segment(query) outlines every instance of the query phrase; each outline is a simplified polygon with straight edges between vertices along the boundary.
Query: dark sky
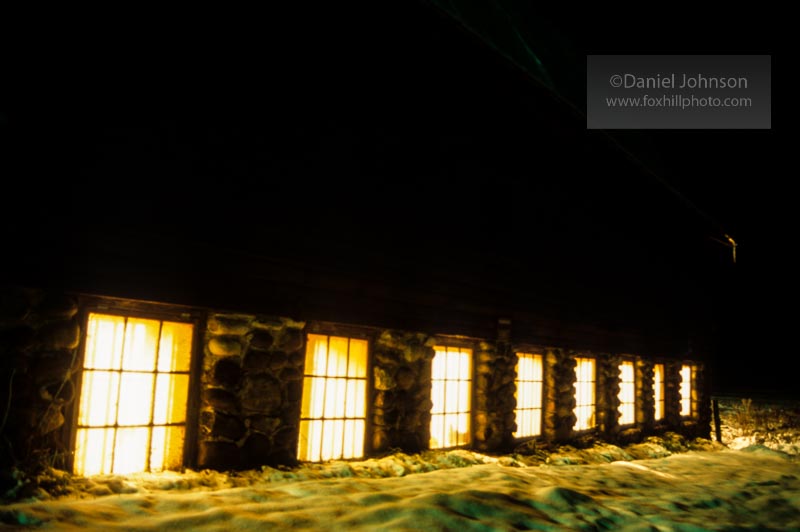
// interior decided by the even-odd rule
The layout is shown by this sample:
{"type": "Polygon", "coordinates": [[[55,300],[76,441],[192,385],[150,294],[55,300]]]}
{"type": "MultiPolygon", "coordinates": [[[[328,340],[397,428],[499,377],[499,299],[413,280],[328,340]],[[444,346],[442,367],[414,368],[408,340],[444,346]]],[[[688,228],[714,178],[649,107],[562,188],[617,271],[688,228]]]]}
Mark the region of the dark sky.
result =
{"type": "MultiPolygon", "coordinates": [[[[359,7],[273,6],[260,13],[207,13],[174,19],[157,13],[109,13],[92,24],[78,15],[39,28],[38,37],[19,41],[26,54],[18,57],[20,83],[2,117],[21,192],[4,195],[4,226],[9,234],[68,232],[78,226],[87,235],[117,235],[121,241],[154,230],[168,240],[190,233],[201,245],[227,238],[247,247],[261,261],[265,241],[286,230],[323,246],[331,233],[359,247],[368,264],[392,267],[399,286],[422,284],[401,257],[389,259],[387,252],[419,245],[420,227],[428,231],[432,215],[440,233],[427,233],[431,243],[439,237],[467,243],[503,241],[502,205],[514,195],[534,198],[547,188],[546,181],[499,180],[481,173],[483,166],[516,175],[510,168],[537,167],[527,158],[530,123],[515,122],[516,107],[504,100],[507,89],[473,71],[471,54],[483,45],[473,38],[450,42],[450,34],[437,31],[439,13],[417,28],[421,4],[387,5],[359,7]],[[312,223],[302,208],[317,209],[333,196],[348,207],[362,194],[404,198],[387,211],[378,202],[358,217],[329,217],[330,224],[312,223]],[[448,216],[448,202],[463,199],[497,205],[478,221],[448,216]],[[420,198],[435,198],[441,208],[419,213],[420,198]],[[429,161],[449,160],[447,170],[419,171],[429,161]],[[264,167],[283,177],[266,179],[257,169],[264,167]],[[370,181],[341,179],[346,176],[383,176],[370,181]],[[476,155],[474,146],[491,146],[476,155]]],[[[634,131],[610,133],[678,194],[653,181],[649,186],[667,203],[674,201],[693,225],[721,228],[740,243],[737,265],[722,259],[702,271],[719,318],[718,388],[794,389],[786,371],[776,375],[748,358],[788,361],[790,316],[779,303],[797,300],[791,273],[793,202],[786,185],[792,173],[781,163],[785,122],[780,96],[779,14],[763,11],[695,9],[689,14],[664,4],[624,14],[580,8],[569,14],[539,13],[520,1],[514,13],[528,30],[558,90],[580,107],[585,97],[585,55],[599,53],[773,53],[773,131],[634,131]]],[[[557,152],[558,140],[584,134],[579,124],[558,126],[548,141],[557,152]]],[[[82,257],[83,247],[64,236],[49,243],[82,257]]],[[[622,204],[641,200],[636,189],[610,190],[622,204]]],[[[295,258],[302,249],[273,250],[277,258],[295,258]]],[[[496,270],[512,269],[526,259],[514,256],[496,270]]],[[[134,261],[117,248],[116,266],[134,261]]],[[[210,273],[188,253],[198,276],[210,273]]],[[[464,272],[465,283],[484,278],[476,272],[464,272]]],[[[507,101],[524,102],[527,96],[517,91],[507,101]]],[[[676,229],[673,243],[679,251],[683,234],[676,229]]],[[[514,91],[529,90],[519,81],[514,91]]]]}
{"type": "Polygon", "coordinates": [[[717,367],[720,388],[798,391],[790,372],[774,372],[771,363],[752,363],[750,358],[782,364],[791,363],[790,346],[793,327],[792,312],[787,310],[797,298],[792,249],[795,201],[787,188],[789,156],[786,152],[790,111],[785,106],[784,50],[779,44],[788,38],[781,12],[762,5],[740,10],[709,6],[684,10],[669,10],[655,5],[629,16],[616,16],[603,9],[581,14],[574,26],[561,17],[552,21],[575,46],[587,54],[612,53],[655,54],[772,54],[772,130],[695,130],[626,132],[618,137],[627,140],[658,174],[706,216],[710,217],[739,242],[737,265],[720,270],[721,287],[717,307],[721,317],[720,342],[717,367]]]}

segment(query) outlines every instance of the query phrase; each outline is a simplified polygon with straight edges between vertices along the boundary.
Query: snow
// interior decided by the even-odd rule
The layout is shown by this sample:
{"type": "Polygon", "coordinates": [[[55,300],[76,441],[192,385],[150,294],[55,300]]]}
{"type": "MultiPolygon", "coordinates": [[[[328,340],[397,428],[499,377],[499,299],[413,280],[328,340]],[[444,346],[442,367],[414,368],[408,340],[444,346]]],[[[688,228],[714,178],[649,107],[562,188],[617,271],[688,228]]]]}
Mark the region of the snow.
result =
{"type": "Polygon", "coordinates": [[[800,530],[800,463],[795,432],[787,427],[756,431],[742,428],[731,421],[738,410],[735,404],[726,406],[723,445],[705,440],[686,441],[672,433],[624,448],[602,443],[586,449],[564,447],[506,456],[489,456],[465,450],[428,452],[417,455],[396,454],[362,461],[307,464],[297,468],[271,468],[235,473],[202,471],[79,478],[54,470],[48,472],[49,491],[41,488],[26,499],[0,506],[0,530],[31,528],[45,530],[310,530],[584,530],[800,530]]]}

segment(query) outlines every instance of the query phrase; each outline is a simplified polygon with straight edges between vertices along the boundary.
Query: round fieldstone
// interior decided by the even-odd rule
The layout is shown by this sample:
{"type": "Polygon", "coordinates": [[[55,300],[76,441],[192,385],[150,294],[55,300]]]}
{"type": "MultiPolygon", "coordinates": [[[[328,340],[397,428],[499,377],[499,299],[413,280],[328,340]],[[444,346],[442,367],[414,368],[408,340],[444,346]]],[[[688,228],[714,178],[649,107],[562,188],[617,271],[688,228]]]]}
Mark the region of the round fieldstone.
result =
{"type": "Polygon", "coordinates": [[[263,350],[261,351],[267,350],[273,345],[274,339],[272,335],[269,331],[263,330],[256,330],[253,335],[250,341],[250,349],[263,350]]]}
{"type": "Polygon", "coordinates": [[[280,372],[280,377],[283,382],[289,382],[302,381],[303,375],[298,369],[294,368],[285,368],[280,372]]]}
{"type": "Polygon", "coordinates": [[[238,337],[226,336],[220,336],[209,339],[208,346],[208,350],[212,355],[221,356],[237,356],[241,354],[242,350],[242,345],[238,337]]]}
{"type": "Polygon", "coordinates": [[[214,410],[231,414],[239,412],[238,400],[235,394],[227,390],[219,388],[210,388],[205,391],[205,400],[208,405],[211,406],[214,410]]]}
{"type": "Polygon", "coordinates": [[[304,341],[304,336],[302,330],[293,328],[286,328],[280,338],[278,348],[286,353],[296,351],[303,347],[304,341]]]}
{"type": "Polygon", "coordinates": [[[272,376],[261,374],[247,376],[244,380],[240,396],[242,409],[255,412],[272,413],[279,409],[282,401],[282,388],[280,383],[272,376]]]}
{"type": "Polygon", "coordinates": [[[219,360],[214,366],[213,375],[213,382],[217,385],[230,388],[234,388],[238,385],[241,378],[241,369],[236,358],[231,357],[219,360]]]}
{"type": "Polygon", "coordinates": [[[54,431],[61,427],[66,422],[61,407],[54,407],[45,408],[37,424],[37,428],[40,435],[44,435],[54,431]]]}
{"type": "Polygon", "coordinates": [[[207,324],[208,331],[216,335],[233,335],[240,336],[246,334],[250,329],[250,320],[243,317],[236,317],[217,315],[209,318],[207,324]]]}
{"type": "Polygon", "coordinates": [[[253,431],[268,435],[272,434],[280,426],[281,422],[280,418],[263,416],[255,416],[248,418],[249,428],[253,431]]]}
{"type": "Polygon", "coordinates": [[[211,436],[215,438],[222,438],[235,441],[240,439],[245,433],[245,427],[242,421],[236,417],[220,412],[215,412],[213,418],[211,425],[211,436]]]}
{"type": "Polygon", "coordinates": [[[77,348],[80,340],[80,328],[76,320],[60,321],[48,324],[38,330],[37,337],[39,344],[46,349],[58,350],[61,349],[73,349],[77,348]]]}
{"type": "Polygon", "coordinates": [[[400,367],[395,376],[396,383],[398,388],[402,390],[408,390],[412,388],[414,384],[416,379],[414,373],[410,369],[405,367],[400,367]]]}
{"type": "Polygon", "coordinates": [[[270,370],[271,366],[272,358],[271,354],[259,351],[248,351],[244,357],[242,366],[246,372],[255,373],[262,373],[270,370]]]}
{"type": "Polygon", "coordinates": [[[382,451],[388,448],[389,444],[389,440],[386,431],[379,429],[373,430],[373,451],[382,451]]]}
{"type": "Polygon", "coordinates": [[[394,389],[397,385],[394,376],[385,369],[379,366],[375,366],[373,371],[374,375],[374,385],[375,389],[384,391],[394,389]]]}

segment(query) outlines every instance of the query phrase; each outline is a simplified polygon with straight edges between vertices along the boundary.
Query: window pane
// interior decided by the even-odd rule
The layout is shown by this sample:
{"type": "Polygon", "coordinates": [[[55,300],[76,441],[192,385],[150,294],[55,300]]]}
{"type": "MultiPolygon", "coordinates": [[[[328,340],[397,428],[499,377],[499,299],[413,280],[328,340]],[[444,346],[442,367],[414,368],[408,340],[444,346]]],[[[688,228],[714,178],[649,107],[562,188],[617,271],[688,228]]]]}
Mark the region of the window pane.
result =
{"type": "Polygon", "coordinates": [[[103,315],[91,313],[87,322],[87,332],[84,367],[94,369],[119,369],[121,363],[125,329],[125,318],[120,316],[103,315]]]}
{"type": "Polygon", "coordinates": [[[327,336],[311,334],[309,333],[306,346],[306,357],[305,374],[310,375],[325,375],[327,364],[327,336]]]}
{"type": "Polygon", "coordinates": [[[358,378],[366,378],[367,354],[367,340],[350,339],[350,344],[348,376],[358,378]]]}
{"type": "Polygon", "coordinates": [[[331,336],[329,337],[328,356],[328,366],[326,376],[336,377],[340,376],[343,377],[347,375],[348,338],[331,336]]]}
{"type": "Polygon", "coordinates": [[[176,470],[181,468],[185,435],[185,426],[172,426],[170,427],[154,427],[152,441],[150,467],[151,471],[176,470]]]}
{"type": "Polygon", "coordinates": [[[118,474],[125,474],[144,471],[147,465],[147,452],[149,444],[150,428],[144,427],[140,428],[123,428],[117,429],[116,440],[114,451],[114,458],[113,473],[118,474]]]}
{"type": "Polygon", "coordinates": [[[533,395],[532,406],[536,408],[542,408],[543,390],[543,386],[542,382],[534,382],[532,389],[533,395]]]}
{"type": "Polygon", "coordinates": [[[158,371],[163,372],[188,372],[190,368],[190,359],[192,343],[193,330],[193,326],[187,323],[167,322],[163,322],[159,347],[158,364],[158,371]]]}
{"type": "Polygon", "coordinates": [[[115,424],[119,386],[119,372],[93,371],[84,371],[83,375],[79,419],[78,424],[82,426],[98,426],[111,425],[115,424]]]}
{"type": "Polygon", "coordinates": [[[110,473],[112,464],[112,452],[114,444],[114,429],[108,429],[91,428],[87,429],[78,429],[77,433],[75,455],[75,470],[80,472],[84,475],[92,475],[110,473]]]}
{"type": "Polygon", "coordinates": [[[433,405],[432,409],[432,413],[443,413],[445,410],[445,385],[444,381],[438,380],[433,380],[431,384],[432,386],[432,401],[433,405]]]}
{"type": "Polygon", "coordinates": [[[134,318],[129,318],[127,324],[125,335],[125,345],[122,362],[122,369],[130,371],[154,371],[156,362],[156,351],[160,322],[156,320],[149,320],[134,318]]]}
{"type": "Polygon", "coordinates": [[[146,373],[128,373],[122,372],[118,413],[118,425],[142,425],[151,423],[151,411],[153,403],[153,395],[154,375],[146,373]]]}
{"type": "Polygon", "coordinates": [[[153,424],[162,424],[183,423],[186,419],[186,409],[188,398],[188,390],[189,376],[185,374],[158,374],[156,380],[156,392],[153,424]]]}

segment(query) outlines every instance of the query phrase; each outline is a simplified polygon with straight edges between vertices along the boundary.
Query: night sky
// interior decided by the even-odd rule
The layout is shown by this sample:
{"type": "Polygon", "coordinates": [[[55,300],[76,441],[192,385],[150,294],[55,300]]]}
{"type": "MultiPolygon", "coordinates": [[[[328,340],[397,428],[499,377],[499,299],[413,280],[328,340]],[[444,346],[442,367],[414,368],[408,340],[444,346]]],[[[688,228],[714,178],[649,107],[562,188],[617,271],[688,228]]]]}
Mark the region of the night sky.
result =
{"type": "MultiPolygon", "coordinates": [[[[409,2],[402,6],[275,8],[263,14],[216,14],[176,20],[146,15],[139,24],[110,13],[106,25],[65,24],[32,45],[40,60],[23,63],[22,91],[1,110],[3,142],[8,148],[6,179],[17,184],[2,196],[7,278],[150,298],[251,309],[256,303],[288,310],[308,308],[308,301],[290,295],[294,286],[325,286],[334,301],[362,291],[385,302],[411,294],[432,294],[431,307],[453,300],[459,310],[507,305],[522,312],[529,301],[546,301],[537,309],[578,320],[605,313],[600,322],[623,323],[632,315],[652,330],[687,309],[684,322],[712,314],[717,391],[797,393],[789,373],[750,361],[787,361],[791,315],[777,304],[796,300],[791,276],[790,196],[784,192],[789,173],[778,165],[780,119],[773,112],[773,131],[609,131],[657,180],[632,170],[612,171],[623,159],[602,133],[585,131],[585,55],[592,53],[775,53],[771,18],[752,13],[642,13],[635,19],[591,12],[568,16],[533,13],[521,3],[515,11],[560,93],[574,108],[550,100],[547,91],[429,4],[409,2]],[[738,264],[731,264],[730,250],[712,241],[724,231],[739,242],[738,264]],[[245,292],[254,278],[272,284],[281,278],[270,298],[245,292]],[[202,286],[211,277],[226,280],[218,286],[202,286]]],[[[387,307],[374,310],[377,321],[414,325],[413,320],[387,307]]],[[[356,302],[340,318],[362,319],[356,302]]]]}

